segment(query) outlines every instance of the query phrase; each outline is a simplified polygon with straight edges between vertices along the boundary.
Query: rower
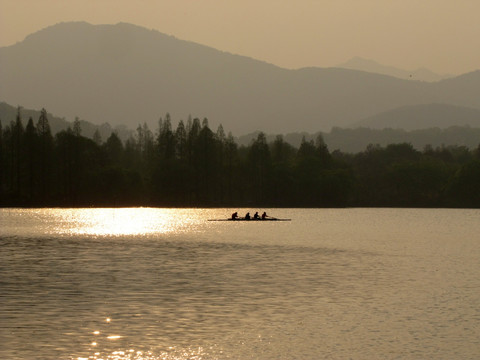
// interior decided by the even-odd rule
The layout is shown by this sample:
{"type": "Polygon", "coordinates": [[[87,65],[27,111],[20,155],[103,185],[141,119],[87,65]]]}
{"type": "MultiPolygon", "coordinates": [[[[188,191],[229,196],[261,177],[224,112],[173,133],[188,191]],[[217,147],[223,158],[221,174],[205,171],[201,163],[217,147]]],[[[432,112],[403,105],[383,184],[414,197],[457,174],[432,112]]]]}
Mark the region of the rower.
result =
{"type": "Polygon", "coordinates": [[[264,212],[261,217],[262,220],[265,220],[268,215],[267,216],[266,212],[264,212]]]}
{"type": "Polygon", "coordinates": [[[256,212],[253,217],[254,220],[259,220],[260,218],[258,212],[256,212]]]}
{"type": "Polygon", "coordinates": [[[245,216],[245,220],[250,220],[251,218],[249,212],[247,212],[247,214],[245,216]]]}
{"type": "Polygon", "coordinates": [[[239,213],[235,212],[231,215],[231,219],[234,220],[236,220],[238,218],[238,214],[239,213]]]}

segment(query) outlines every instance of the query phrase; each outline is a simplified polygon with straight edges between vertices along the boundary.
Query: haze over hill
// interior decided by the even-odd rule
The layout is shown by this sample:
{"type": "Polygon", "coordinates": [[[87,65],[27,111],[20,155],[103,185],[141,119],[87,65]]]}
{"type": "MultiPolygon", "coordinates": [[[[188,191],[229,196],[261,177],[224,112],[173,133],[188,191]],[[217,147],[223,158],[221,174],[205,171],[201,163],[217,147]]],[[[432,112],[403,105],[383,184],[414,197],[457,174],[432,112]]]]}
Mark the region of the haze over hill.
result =
{"type": "Polygon", "coordinates": [[[406,70],[380,64],[376,61],[359,57],[354,57],[348,61],[338,66],[338,67],[343,68],[363,71],[380,74],[396,77],[401,79],[421,81],[434,82],[453,77],[454,76],[448,74],[444,75],[435,73],[425,68],[421,68],[414,70],[406,70]]]}
{"type": "Polygon", "coordinates": [[[23,42],[7,47],[0,48],[0,100],[30,108],[43,108],[65,116],[71,121],[76,116],[97,124],[108,122],[113,126],[121,124],[134,128],[140,123],[146,122],[155,130],[157,119],[169,112],[174,120],[186,119],[190,113],[194,117],[208,117],[212,128],[221,123],[226,130],[239,134],[260,130],[277,133],[328,130],[333,126],[347,126],[357,121],[398,107],[421,104],[443,103],[480,109],[480,71],[433,83],[403,80],[389,76],[338,68],[308,68],[289,70],[249,58],[227,53],[133,25],[122,23],[115,25],[92,25],[82,22],[57,24],[29,36],[23,42]]]}
{"type": "MultiPolygon", "coordinates": [[[[105,141],[110,136],[113,131],[124,141],[131,135],[133,129],[128,129],[123,125],[118,125],[113,128],[107,123],[99,124],[95,125],[85,120],[79,119],[81,127],[81,135],[92,138],[96,130],[98,130],[100,137],[105,141]]],[[[16,120],[18,112],[18,108],[15,107],[0,101],[0,124],[4,128],[16,120]]],[[[53,135],[68,128],[73,128],[73,122],[57,116],[48,112],[47,115],[51,131],[53,135]]],[[[39,110],[20,108],[20,117],[25,128],[30,118],[32,118],[34,124],[37,125],[40,115],[40,108],[39,110]]]]}
{"type": "Polygon", "coordinates": [[[410,130],[414,130],[438,127],[439,128],[447,128],[453,126],[467,126],[480,128],[480,110],[471,108],[442,104],[428,104],[424,105],[416,105],[406,106],[380,113],[357,122],[352,125],[354,127],[366,127],[374,129],[381,129],[388,128],[410,130]]]}

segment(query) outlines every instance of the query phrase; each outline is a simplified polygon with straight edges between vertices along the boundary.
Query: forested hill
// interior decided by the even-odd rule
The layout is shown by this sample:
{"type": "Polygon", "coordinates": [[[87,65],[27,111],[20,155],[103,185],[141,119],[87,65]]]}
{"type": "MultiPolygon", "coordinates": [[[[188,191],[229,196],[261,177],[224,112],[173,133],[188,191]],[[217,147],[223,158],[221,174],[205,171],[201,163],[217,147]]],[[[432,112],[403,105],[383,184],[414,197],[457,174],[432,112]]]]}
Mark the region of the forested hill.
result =
{"type": "Polygon", "coordinates": [[[480,109],[480,71],[432,83],[405,80],[361,71],[335,68],[309,68],[289,70],[249,58],[227,53],[130,24],[96,25],[81,22],[57,24],[29,36],[23,41],[12,46],[0,48],[0,100],[30,108],[44,107],[64,116],[71,121],[77,116],[98,125],[107,122],[113,126],[124,124],[131,128],[146,121],[152,129],[159,117],[168,112],[174,117],[186,120],[191,113],[202,118],[207,117],[214,126],[221,124],[238,135],[258,130],[280,133],[299,131],[327,131],[333,126],[344,127],[362,119],[402,106],[435,103],[442,103],[480,109]]]}
{"type": "MultiPolygon", "coordinates": [[[[470,149],[477,148],[480,137],[480,127],[460,126],[450,126],[445,128],[433,127],[408,131],[401,129],[384,128],[374,129],[362,127],[354,128],[342,128],[334,127],[328,132],[317,132],[313,133],[301,132],[282,134],[286,142],[298,148],[304,138],[309,141],[315,139],[320,135],[331,150],[338,150],[348,153],[357,153],[363,151],[371,144],[385,146],[396,143],[408,143],[418,150],[422,150],[427,146],[439,147],[444,146],[464,146],[470,149]]],[[[124,126],[118,126],[113,128],[107,123],[98,126],[83,120],[78,120],[81,128],[81,135],[93,140],[94,134],[98,131],[99,137],[104,141],[114,132],[124,143],[135,134],[135,128],[128,128],[124,126]]],[[[11,124],[19,115],[24,128],[31,117],[36,125],[42,111],[19,108],[16,108],[0,101],[0,123],[5,127],[11,124]]],[[[74,122],[70,122],[62,118],[47,114],[52,135],[56,135],[57,133],[74,127],[74,122]]],[[[243,135],[234,134],[236,144],[247,146],[257,137],[260,131],[243,135]]],[[[458,122],[462,125],[462,120],[475,119],[471,114],[476,115],[476,110],[466,109],[467,118],[457,117],[458,122]]],[[[266,134],[267,141],[272,142],[280,134],[276,133],[266,134]]],[[[151,129],[144,124],[153,134],[159,133],[158,124],[151,129]]],[[[447,115],[442,118],[452,119],[452,112],[446,111],[447,115]]],[[[455,123],[449,119],[444,125],[455,123]]],[[[178,123],[178,119],[172,119],[172,123],[178,123]]],[[[423,121],[418,121],[416,125],[421,125],[423,121]]],[[[444,106],[449,110],[451,106],[444,106]]],[[[381,119],[388,120],[387,116],[381,119]]],[[[445,105],[439,105],[440,109],[445,105]]],[[[466,110],[460,107],[460,111],[466,110]]]]}
{"type": "Polygon", "coordinates": [[[371,206],[420,207],[480,207],[480,146],[473,150],[457,146],[427,147],[420,152],[407,143],[389,145],[385,147],[372,145],[360,153],[350,154],[329,150],[321,137],[311,141],[303,140],[298,148],[291,146],[280,136],[269,142],[261,132],[248,146],[239,147],[231,135],[226,136],[221,126],[213,133],[206,119],[202,122],[197,118],[173,128],[169,116],[162,120],[158,135],[154,136],[146,126],[138,126],[136,136],[123,143],[114,132],[104,143],[97,136],[94,141],[83,136],[79,121],[75,122],[73,128],[51,135],[47,111],[43,110],[36,124],[30,118],[25,128],[18,116],[15,122],[0,128],[0,206],[167,206],[296,207],[371,206]]]}
{"type": "MultiPolygon", "coordinates": [[[[78,119],[82,130],[82,135],[92,139],[96,131],[98,131],[100,138],[106,140],[114,131],[124,141],[130,137],[133,131],[127,128],[123,124],[112,128],[107,122],[100,125],[96,125],[84,120],[78,119]]],[[[4,128],[15,121],[17,116],[20,115],[23,126],[26,126],[29,119],[31,118],[36,124],[40,116],[42,110],[27,109],[20,107],[20,114],[18,113],[19,109],[4,102],[0,102],[0,123],[4,128]]],[[[74,121],[69,121],[62,117],[55,116],[47,112],[51,133],[54,135],[69,128],[73,128],[74,121]]]]}
{"type": "Polygon", "coordinates": [[[453,77],[453,75],[449,75],[447,74],[443,75],[435,73],[425,68],[419,68],[415,70],[406,70],[380,64],[375,61],[358,57],[354,57],[345,63],[338,65],[338,67],[364,71],[396,77],[401,79],[414,80],[433,82],[453,77]]]}
{"type": "MultiPolygon", "coordinates": [[[[411,144],[414,149],[421,150],[428,146],[439,147],[463,146],[469,149],[475,149],[478,145],[480,141],[480,127],[476,128],[472,128],[468,126],[452,126],[444,129],[438,127],[407,131],[400,129],[393,129],[389,128],[383,129],[357,128],[334,128],[329,132],[305,133],[289,133],[284,135],[284,140],[295,147],[299,147],[303,138],[310,140],[314,140],[320,135],[332,151],[337,150],[348,153],[358,153],[363,151],[370,145],[374,145],[387,146],[391,144],[402,143],[406,143],[411,144]]],[[[248,145],[257,137],[259,132],[256,132],[241,136],[236,141],[241,145],[248,145]]],[[[266,136],[268,141],[274,141],[276,134],[267,134],[266,136]]]]}
{"type": "Polygon", "coordinates": [[[423,104],[421,105],[413,105],[401,107],[377,114],[371,117],[362,120],[352,125],[352,127],[365,127],[377,129],[383,129],[387,128],[409,130],[417,130],[437,127],[440,128],[445,128],[453,126],[467,126],[480,128],[480,109],[456,106],[445,104],[423,104]]]}

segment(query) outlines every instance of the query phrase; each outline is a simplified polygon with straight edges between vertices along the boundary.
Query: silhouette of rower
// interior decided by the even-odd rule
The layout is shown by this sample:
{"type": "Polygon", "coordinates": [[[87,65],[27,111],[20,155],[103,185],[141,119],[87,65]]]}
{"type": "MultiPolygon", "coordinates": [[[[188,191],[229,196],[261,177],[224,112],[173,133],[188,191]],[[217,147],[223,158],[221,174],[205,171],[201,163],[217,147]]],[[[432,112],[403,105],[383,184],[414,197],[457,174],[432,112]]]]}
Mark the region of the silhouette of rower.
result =
{"type": "Polygon", "coordinates": [[[267,212],[264,212],[261,217],[262,221],[263,220],[267,219],[265,218],[269,216],[265,213],[267,212]]]}
{"type": "Polygon", "coordinates": [[[256,212],[253,217],[254,220],[259,220],[260,218],[258,212],[256,212]]]}
{"type": "Polygon", "coordinates": [[[247,214],[245,216],[245,220],[250,220],[251,219],[250,214],[248,211],[247,214]]]}
{"type": "Polygon", "coordinates": [[[239,213],[235,212],[231,215],[231,219],[234,220],[238,219],[238,214],[239,213]]]}

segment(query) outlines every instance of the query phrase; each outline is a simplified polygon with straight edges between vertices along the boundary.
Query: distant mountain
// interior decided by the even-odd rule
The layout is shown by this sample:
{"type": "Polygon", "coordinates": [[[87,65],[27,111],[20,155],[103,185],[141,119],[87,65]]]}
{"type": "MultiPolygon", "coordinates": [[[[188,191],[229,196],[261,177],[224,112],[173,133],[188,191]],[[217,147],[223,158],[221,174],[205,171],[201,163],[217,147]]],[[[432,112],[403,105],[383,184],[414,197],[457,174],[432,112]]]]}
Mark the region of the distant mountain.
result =
{"type": "Polygon", "coordinates": [[[401,79],[421,81],[434,82],[453,77],[453,75],[443,75],[435,73],[425,68],[420,68],[416,70],[405,70],[380,64],[372,60],[366,59],[359,57],[355,57],[337,67],[344,68],[353,70],[357,70],[380,74],[395,77],[401,79]]]}
{"type": "Polygon", "coordinates": [[[429,104],[425,105],[420,105],[406,106],[387,111],[364,119],[353,124],[352,127],[365,127],[375,129],[382,129],[386,128],[410,130],[424,129],[437,127],[444,129],[453,126],[468,126],[480,128],[480,110],[471,108],[455,106],[446,104],[429,104]]]}
{"type": "MultiPolygon", "coordinates": [[[[17,107],[12,106],[4,102],[0,102],[0,122],[3,128],[16,120],[17,112],[17,107]]],[[[56,133],[60,131],[65,130],[72,124],[67,121],[63,118],[58,117],[54,116],[50,113],[47,113],[47,116],[52,133],[56,133]]],[[[25,126],[31,117],[35,125],[37,124],[40,114],[40,110],[36,110],[28,109],[21,108],[20,112],[23,125],[25,126]]]]}
{"type": "MultiPolygon", "coordinates": [[[[80,124],[82,132],[81,134],[86,137],[93,138],[94,132],[98,129],[103,142],[110,136],[114,130],[120,138],[125,141],[131,135],[132,130],[128,129],[123,126],[118,126],[113,128],[107,123],[96,125],[84,120],[80,120],[80,124]]],[[[16,119],[18,108],[10,105],[4,102],[0,102],[0,122],[4,128],[16,119]]],[[[49,122],[50,128],[53,135],[68,128],[73,128],[73,123],[57,116],[52,115],[51,113],[47,113],[47,117],[49,122]]],[[[40,110],[25,109],[21,108],[20,113],[22,124],[26,126],[31,117],[35,125],[36,125],[40,116],[40,110]]]]}
{"type": "Polygon", "coordinates": [[[343,127],[364,118],[399,107],[420,104],[443,103],[480,109],[480,71],[433,83],[403,80],[388,76],[353,70],[334,68],[309,68],[289,70],[249,58],[227,53],[133,25],[122,23],[115,25],[92,25],[82,22],[57,24],[29,36],[24,41],[8,47],[0,48],[0,101],[38,109],[44,107],[49,111],[64,115],[71,122],[76,116],[96,124],[109,123],[113,126],[124,124],[133,129],[140,123],[147,122],[155,132],[158,118],[169,112],[174,120],[186,120],[188,116],[208,118],[213,129],[221,123],[227,131],[242,134],[258,130],[274,133],[326,131],[335,126],[343,127]]]}
{"type": "MultiPolygon", "coordinates": [[[[284,141],[299,149],[303,138],[307,141],[315,141],[320,134],[331,153],[337,150],[348,153],[358,153],[366,150],[369,145],[379,145],[384,147],[390,144],[409,143],[416,149],[422,151],[426,146],[439,147],[466,147],[470,149],[478,149],[480,146],[480,127],[475,128],[466,126],[453,126],[446,128],[428,128],[408,131],[401,129],[397,129],[387,128],[383,129],[359,128],[334,128],[329,132],[305,133],[293,133],[287,134],[283,137],[284,141]]],[[[248,146],[258,136],[258,132],[254,132],[240,137],[236,140],[238,144],[248,146]]],[[[272,142],[276,139],[276,134],[267,134],[266,138],[268,142],[272,142]]]]}
{"type": "Polygon", "coordinates": [[[390,144],[408,143],[418,150],[424,150],[426,146],[430,146],[434,148],[449,147],[466,147],[470,149],[477,149],[480,145],[480,128],[453,126],[444,129],[434,128],[406,131],[402,129],[375,129],[363,128],[349,129],[333,128],[330,133],[323,134],[324,140],[328,147],[332,151],[338,149],[343,152],[354,153],[365,151],[368,145],[379,145],[384,147],[390,144]]]}
{"type": "MultiPolygon", "coordinates": [[[[331,151],[338,150],[349,153],[357,153],[365,150],[369,144],[385,146],[396,143],[409,143],[419,150],[423,150],[426,145],[430,145],[434,147],[449,146],[465,146],[471,149],[477,148],[480,144],[480,127],[460,126],[455,125],[444,128],[438,126],[408,131],[402,129],[382,128],[383,124],[379,129],[363,127],[351,128],[332,128],[330,132],[320,132],[312,133],[302,132],[288,133],[283,136],[284,140],[299,149],[303,138],[309,141],[314,141],[320,134],[331,151]]],[[[92,138],[96,129],[98,129],[104,142],[114,130],[122,140],[125,141],[133,134],[133,130],[120,125],[113,129],[107,122],[101,125],[95,125],[80,119],[83,136],[92,138]]],[[[16,119],[17,108],[0,101],[0,122],[4,128],[16,119]]],[[[73,123],[47,113],[53,135],[70,127],[72,127],[73,123]]],[[[22,121],[25,127],[30,116],[36,124],[40,115],[40,110],[22,109],[21,114],[22,121]]],[[[236,142],[240,145],[248,146],[258,136],[259,130],[251,133],[237,137],[236,142]]],[[[265,135],[268,142],[274,142],[278,132],[265,135]]]]}

